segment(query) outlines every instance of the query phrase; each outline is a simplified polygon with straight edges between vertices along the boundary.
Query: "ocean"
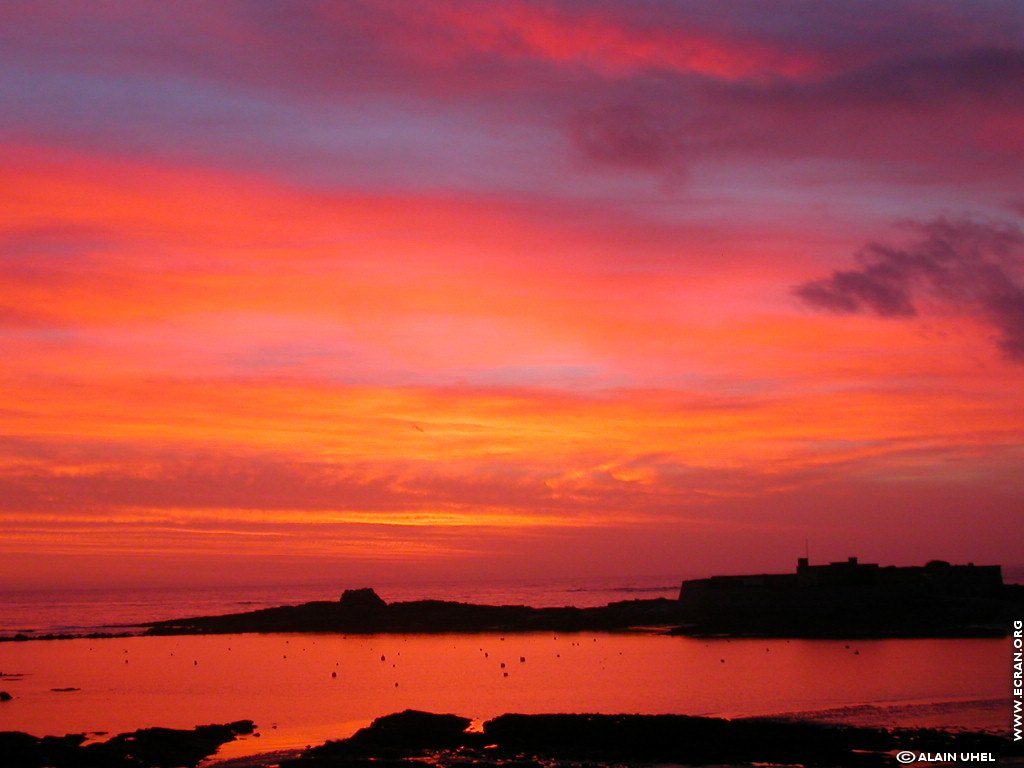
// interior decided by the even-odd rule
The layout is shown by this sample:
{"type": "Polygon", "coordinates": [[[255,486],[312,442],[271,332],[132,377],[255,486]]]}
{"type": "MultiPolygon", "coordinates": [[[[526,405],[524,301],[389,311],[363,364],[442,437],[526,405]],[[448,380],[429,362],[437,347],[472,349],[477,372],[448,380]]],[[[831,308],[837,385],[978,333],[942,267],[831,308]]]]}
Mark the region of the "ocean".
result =
{"type": "MultiPolygon", "coordinates": [[[[238,757],[273,750],[291,750],[350,734],[377,716],[409,708],[458,713],[481,721],[505,712],[672,713],[731,717],[771,716],[875,726],[931,727],[1009,732],[1009,640],[1002,639],[860,640],[697,639],[656,634],[542,633],[519,635],[243,635],[144,637],[0,643],[0,688],[15,697],[0,706],[0,730],[21,730],[39,735],[73,733],[115,733],[151,726],[189,728],[202,723],[254,719],[260,734],[224,746],[217,758],[238,757]]],[[[202,589],[91,590],[5,593],[0,611],[0,632],[76,633],[132,626],[149,620],[250,610],[267,606],[338,599],[341,589],[333,585],[202,589]]],[[[602,605],[615,600],[676,596],[679,584],[670,578],[597,580],[381,585],[376,590],[387,601],[435,598],[495,604],[602,605]]]]}

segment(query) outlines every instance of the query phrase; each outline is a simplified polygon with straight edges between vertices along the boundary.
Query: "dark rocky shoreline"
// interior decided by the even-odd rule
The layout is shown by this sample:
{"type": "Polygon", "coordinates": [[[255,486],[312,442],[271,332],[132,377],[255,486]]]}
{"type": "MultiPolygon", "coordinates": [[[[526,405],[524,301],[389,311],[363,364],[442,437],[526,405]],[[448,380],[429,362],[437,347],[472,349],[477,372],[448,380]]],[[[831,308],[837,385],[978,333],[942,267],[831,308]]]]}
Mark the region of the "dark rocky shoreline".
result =
{"type": "Polygon", "coordinates": [[[505,714],[484,723],[481,732],[469,732],[470,719],[408,710],[380,718],[349,738],[308,749],[298,758],[281,762],[281,768],[331,768],[390,765],[394,768],[414,768],[425,757],[444,768],[468,765],[530,767],[678,764],[690,765],[767,763],[806,766],[874,766],[898,764],[893,755],[899,751],[988,753],[999,759],[1024,754],[1007,739],[984,733],[951,733],[928,729],[892,730],[758,719],[730,720],[679,715],[505,714]]]}
{"type": "Polygon", "coordinates": [[[663,598],[620,601],[595,608],[562,607],[538,608],[521,605],[486,605],[437,600],[386,603],[371,589],[346,590],[339,601],[320,601],[221,615],[178,618],[148,623],[126,632],[96,632],[86,635],[32,634],[24,632],[0,640],[12,641],[116,638],[137,635],[183,635],[260,633],[398,634],[567,632],[652,630],[698,637],[752,637],[824,639],[949,638],[1005,637],[1013,618],[1024,612],[1024,586],[1006,585],[1001,599],[915,597],[911,600],[850,599],[801,609],[755,610],[695,608],[677,600],[663,598]]]}
{"type": "MultiPolygon", "coordinates": [[[[810,767],[898,765],[894,756],[898,751],[990,754],[995,764],[1020,764],[1024,753],[1007,738],[981,733],[955,733],[926,729],[882,729],[756,719],[729,720],[678,715],[506,714],[485,722],[479,731],[468,730],[472,721],[464,717],[407,710],[380,718],[348,738],[312,747],[291,757],[278,754],[245,759],[246,765],[288,768],[393,768],[489,766],[508,768],[548,768],[620,765],[747,765],[765,763],[810,767]]],[[[251,720],[228,724],[201,726],[191,731],[152,728],[116,736],[105,742],[83,746],[84,735],[38,738],[21,733],[0,733],[0,752],[9,768],[165,768],[196,765],[224,743],[254,730],[251,720]]]]}
{"type": "Polygon", "coordinates": [[[205,725],[189,730],[162,728],[148,728],[115,736],[105,741],[89,743],[85,734],[37,737],[21,732],[0,732],[0,753],[5,768],[191,768],[215,753],[220,746],[242,735],[254,733],[255,723],[246,720],[227,724],[205,725]]]}
{"type": "Polygon", "coordinates": [[[168,620],[147,625],[147,634],[217,634],[287,632],[327,632],[353,634],[410,633],[629,631],[642,628],[695,636],[828,638],[949,637],[998,637],[1007,635],[1012,617],[1019,614],[1024,598],[1020,589],[1007,588],[1005,600],[919,599],[909,602],[849,601],[808,610],[767,612],[695,610],[678,601],[663,598],[614,602],[598,608],[536,608],[525,606],[493,606],[434,600],[386,603],[371,589],[347,590],[339,601],[323,601],[233,614],[168,620]]]}

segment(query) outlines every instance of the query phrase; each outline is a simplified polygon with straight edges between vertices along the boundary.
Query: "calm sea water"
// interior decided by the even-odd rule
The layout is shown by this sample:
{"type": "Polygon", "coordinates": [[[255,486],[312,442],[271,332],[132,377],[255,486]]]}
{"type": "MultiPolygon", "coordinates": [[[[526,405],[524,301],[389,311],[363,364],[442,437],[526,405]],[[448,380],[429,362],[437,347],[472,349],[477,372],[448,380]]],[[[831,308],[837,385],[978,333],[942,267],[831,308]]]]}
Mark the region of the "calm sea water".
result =
{"type": "MultiPolygon", "coordinates": [[[[298,747],[348,735],[375,717],[407,708],[454,712],[482,720],[506,712],[619,712],[729,715],[777,715],[866,725],[965,728],[1009,732],[1009,641],[1000,639],[851,641],[769,640],[707,640],[647,634],[538,634],[502,636],[493,634],[426,636],[244,635],[0,643],[0,687],[15,697],[0,707],[0,730],[22,730],[40,735],[79,732],[120,732],[153,725],[188,728],[202,723],[254,719],[261,734],[225,746],[220,758],[298,747]]],[[[63,631],[186,615],[220,613],[339,596],[335,587],[40,593],[4,594],[2,630],[63,631]]],[[[562,583],[384,586],[377,590],[388,601],[435,597],[489,603],[599,605],[612,600],[675,595],[678,587],[669,579],[629,583],[595,580],[562,583]]]]}
{"type": "Polygon", "coordinates": [[[0,645],[3,687],[15,696],[0,709],[1,728],[41,734],[100,731],[116,733],[152,725],[182,727],[247,718],[257,721],[261,736],[227,746],[221,756],[234,756],[275,749],[300,747],[348,735],[377,716],[407,708],[456,713],[482,720],[506,712],[682,713],[733,716],[799,713],[804,717],[877,724],[1007,729],[1009,714],[1008,677],[1009,642],[998,640],[802,641],[706,640],[645,634],[537,634],[523,635],[371,636],[305,635],[237,635],[7,643],[0,645]]]}

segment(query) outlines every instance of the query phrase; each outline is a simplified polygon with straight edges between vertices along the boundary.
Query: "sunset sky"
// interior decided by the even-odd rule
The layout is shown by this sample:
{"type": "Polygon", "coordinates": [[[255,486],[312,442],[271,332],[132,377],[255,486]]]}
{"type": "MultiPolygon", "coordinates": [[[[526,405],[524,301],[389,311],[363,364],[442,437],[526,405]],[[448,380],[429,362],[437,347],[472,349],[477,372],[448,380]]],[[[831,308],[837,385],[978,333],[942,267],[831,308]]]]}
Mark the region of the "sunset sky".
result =
{"type": "Polygon", "coordinates": [[[404,579],[681,575],[791,569],[808,539],[813,560],[1021,562],[1024,502],[1024,4],[1016,2],[599,2],[255,2],[3,2],[0,14],[0,588],[333,581],[346,586],[404,579]]]}

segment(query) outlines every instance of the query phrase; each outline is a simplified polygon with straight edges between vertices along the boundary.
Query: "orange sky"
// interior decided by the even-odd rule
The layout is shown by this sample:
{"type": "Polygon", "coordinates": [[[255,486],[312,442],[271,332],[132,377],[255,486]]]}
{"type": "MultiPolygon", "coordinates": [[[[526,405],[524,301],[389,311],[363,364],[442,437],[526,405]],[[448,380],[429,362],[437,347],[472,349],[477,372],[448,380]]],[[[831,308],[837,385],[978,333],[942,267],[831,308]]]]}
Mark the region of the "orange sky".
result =
{"type": "Polygon", "coordinates": [[[1024,240],[1021,230],[1024,109],[1007,95],[1024,84],[1023,13],[998,4],[885,4],[884,24],[851,27],[852,5],[825,3],[765,20],[757,4],[689,8],[623,1],[585,10],[570,2],[399,4],[212,5],[9,6],[0,11],[0,182],[6,191],[0,218],[0,588],[138,584],[263,583],[500,577],[688,575],[753,569],[788,570],[809,539],[813,557],[912,563],[934,558],[1018,564],[1024,490],[1024,240]]]}

